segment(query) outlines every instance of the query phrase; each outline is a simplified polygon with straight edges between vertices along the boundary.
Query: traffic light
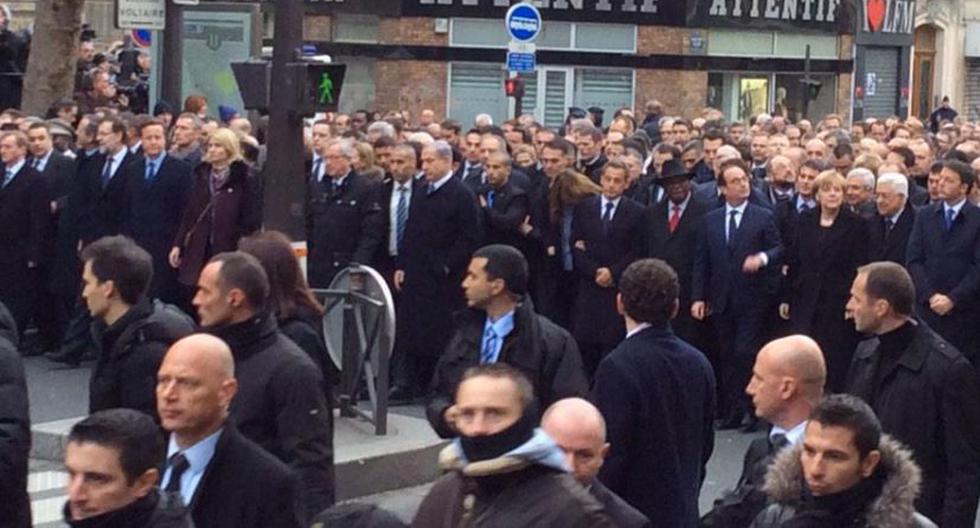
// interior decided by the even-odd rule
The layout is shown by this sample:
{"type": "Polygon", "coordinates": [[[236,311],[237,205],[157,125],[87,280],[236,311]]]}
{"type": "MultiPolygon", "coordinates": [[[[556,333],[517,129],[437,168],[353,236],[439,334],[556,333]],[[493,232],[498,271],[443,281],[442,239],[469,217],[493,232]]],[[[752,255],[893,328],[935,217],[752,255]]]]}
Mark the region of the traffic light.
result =
{"type": "Polygon", "coordinates": [[[808,100],[815,100],[819,95],[822,86],[822,82],[816,80],[804,78],[800,81],[806,91],[806,95],[808,100]]]}
{"type": "Polygon", "coordinates": [[[346,65],[340,64],[306,63],[305,82],[305,93],[302,99],[304,105],[312,105],[304,107],[319,112],[334,112],[338,110],[339,100],[346,71],[346,65]]]}
{"type": "Polygon", "coordinates": [[[525,85],[524,80],[519,77],[515,77],[513,78],[509,78],[505,80],[505,91],[507,96],[517,98],[524,97],[525,93],[525,85]]]}

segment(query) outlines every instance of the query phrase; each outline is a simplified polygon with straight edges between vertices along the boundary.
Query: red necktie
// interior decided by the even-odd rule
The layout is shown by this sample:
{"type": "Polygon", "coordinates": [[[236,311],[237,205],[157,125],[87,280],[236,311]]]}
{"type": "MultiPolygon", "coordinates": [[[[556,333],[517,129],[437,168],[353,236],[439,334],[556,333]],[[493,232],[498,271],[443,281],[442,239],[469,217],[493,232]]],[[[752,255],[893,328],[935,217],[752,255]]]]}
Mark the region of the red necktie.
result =
{"type": "Polygon", "coordinates": [[[675,204],[672,209],[672,214],[669,219],[669,226],[668,224],[670,234],[673,234],[676,230],[679,224],[681,217],[681,208],[675,204]]]}

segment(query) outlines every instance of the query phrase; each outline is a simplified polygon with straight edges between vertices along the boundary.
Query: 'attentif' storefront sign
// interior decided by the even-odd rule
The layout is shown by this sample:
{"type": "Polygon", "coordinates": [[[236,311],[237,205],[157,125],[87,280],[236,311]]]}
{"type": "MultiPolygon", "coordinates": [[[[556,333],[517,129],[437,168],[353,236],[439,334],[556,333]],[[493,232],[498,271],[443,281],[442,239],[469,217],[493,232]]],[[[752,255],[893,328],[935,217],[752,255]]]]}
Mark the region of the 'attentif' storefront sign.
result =
{"type": "Polygon", "coordinates": [[[853,33],[854,9],[853,0],[688,0],[687,25],[693,27],[728,27],[732,28],[806,31],[828,33],[853,33]]]}
{"type": "MultiPolygon", "coordinates": [[[[604,22],[649,25],[683,25],[685,21],[685,2],[681,0],[532,0],[531,3],[539,9],[545,21],[552,20],[590,22],[604,22]]],[[[493,18],[503,19],[508,9],[520,0],[402,0],[402,14],[408,16],[445,17],[493,18]]]]}

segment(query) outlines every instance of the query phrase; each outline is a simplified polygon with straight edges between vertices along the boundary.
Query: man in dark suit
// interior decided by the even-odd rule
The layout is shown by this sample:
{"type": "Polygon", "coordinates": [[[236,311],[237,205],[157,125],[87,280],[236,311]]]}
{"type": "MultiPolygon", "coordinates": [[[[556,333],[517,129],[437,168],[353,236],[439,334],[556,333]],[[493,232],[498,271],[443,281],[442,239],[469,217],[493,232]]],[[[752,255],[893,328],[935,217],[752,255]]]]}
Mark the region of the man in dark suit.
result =
{"type": "MultiPolygon", "coordinates": [[[[724,194],[719,184],[720,176],[720,167],[729,160],[740,159],[739,151],[730,145],[724,145],[719,148],[714,160],[716,179],[698,186],[695,192],[698,199],[713,206],[712,208],[723,208],[726,202],[724,194]]],[[[748,200],[752,204],[772,209],[766,200],[761,189],[761,185],[756,185],[754,178],[750,172],[750,194],[748,200]]]]}
{"type": "Polygon", "coordinates": [[[97,136],[101,153],[85,165],[85,172],[78,175],[78,183],[71,199],[78,207],[79,234],[82,246],[102,237],[120,234],[127,173],[126,167],[135,159],[126,146],[125,139],[126,126],[122,120],[114,116],[103,118],[98,127],[97,136]]]}
{"type": "Polygon", "coordinates": [[[626,319],[627,338],[601,362],[597,371],[591,399],[606,420],[611,451],[599,473],[599,480],[650,519],[655,527],[692,528],[697,526],[699,492],[714,445],[715,377],[710,364],[701,352],[676,337],[670,329],[670,321],[679,308],[677,275],[662,260],[645,259],[632,263],[620,280],[616,306],[626,319]]]}
{"type": "Polygon", "coordinates": [[[373,261],[377,270],[384,276],[393,289],[393,276],[395,269],[395,261],[402,245],[409,217],[412,196],[422,185],[414,179],[417,165],[417,153],[411,145],[402,143],[392,147],[387,162],[389,168],[388,177],[375,189],[378,195],[377,202],[380,208],[382,238],[373,261]]]}
{"type": "Polygon", "coordinates": [[[646,256],[665,260],[677,273],[680,286],[679,300],[682,308],[671,324],[676,334],[689,343],[697,344],[702,337],[705,323],[693,319],[688,308],[691,304],[691,291],[692,273],[697,247],[698,233],[702,226],[704,216],[708,210],[708,205],[694,196],[692,174],[686,171],[679,162],[672,160],[666,162],[656,182],[666,189],[667,200],[647,209],[644,223],[646,232],[646,256]]]}
{"type": "Polygon", "coordinates": [[[577,170],[581,173],[586,175],[596,183],[600,183],[601,170],[608,160],[602,152],[604,144],[604,138],[601,128],[585,126],[573,130],[575,137],[575,143],[578,153],[578,159],[577,170]]]}
{"type": "Polygon", "coordinates": [[[227,344],[211,335],[195,334],[176,342],[167,353],[159,369],[156,397],[162,428],[170,433],[161,486],[168,491],[178,493],[189,507],[196,526],[219,528],[262,528],[269,527],[296,528],[303,526],[297,505],[297,480],[286,465],[240,434],[229,419],[229,407],[238,390],[233,358],[227,344]]]}
{"type": "Polygon", "coordinates": [[[606,163],[600,175],[602,194],[584,200],[576,206],[572,221],[571,239],[575,273],[578,283],[572,315],[572,329],[580,348],[587,375],[591,376],[601,360],[621,341],[624,334],[622,317],[616,310],[616,284],[627,266],[642,255],[644,208],[622,195],[626,187],[628,168],[620,161],[614,160],[606,163]]]}
{"type": "Polygon", "coordinates": [[[797,225],[801,214],[817,206],[815,197],[816,193],[815,182],[818,175],[822,172],[832,167],[824,160],[807,160],[797,172],[795,183],[795,193],[791,200],[779,202],[775,207],[775,212],[781,238],[785,244],[791,244],[796,238],[797,225]]]}
{"type": "Polygon", "coordinates": [[[0,185],[0,238],[3,242],[3,248],[0,252],[0,301],[7,306],[16,321],[18,330],[22,334],[34,311],[35,294],[33,290],[38,281],[37,273],[44,260],[50,221],[50,213],[47,190],[41,175],[27,164],[28,138],[20,131],[7,131],[0,134],[0,160],[3,164],[0,185]]]}
{"type": "Polygon", "coordinates": [[[530,204],[527,192],[514,184],[511,180],[512,170],[512,159],[504,152],[495,152],[490,154],[484,164],[486,171],[487,187],[479,196],[486,244],[504,244],[514,246],[526,254],[525,238],[519,229],[530,212],[530,204]]]}
{"type": "Polygon", "coordinates": [[[701,518],[701,528],[739,528],[749,526],[758,513],[766,506],[767,499],[763,489],[766,472],[776,453],[784,447],[797,445],[802,441],[809,415],[822,398],[826,375],[826,370],[821,350],[813,340],[800,334],[772,341],[760,350],[755,362],[752,379],[745,390],[752,398],[757,416],[773,424],[768,436],[752,440],[744,456],[742,472],[734,489],[726,492],[714,502],[713,509],[701,518]]]}
{"type": "Polygon", "coordinates": [[[653,525],[646,516],[610,490],[596,478],[611,447],[606,440],[606,423],[601,413],[592,403],[580,398],[567,398],[554,403],[544,413],[541,420],[541,429],[550,436],[562,450],[576,480],[585,487],[602,505],[607,516],[620,528],[648,528],[653,525]]]}
{"type": "Polygon", "coordinates": [[[351,160],[356,152],[351,142],[343,140],[336,140],[325,143],[307,181],[306,220],[306,235],[309,247],[308,268],[309,284],[315,288],[327,288],[338,272],[353,263],[370,265],[382,237],[381,229],[383,222],[376,192],[372,183],[352,169],[351,160]]]}
{"type": "Polygon", "coordinates": [[[878,178],[875,196],[877,213],[869,223],[868,248],[869,262],[890,261],[902,265],[906,263],[908,241],[911,233],[916,213],[912,206],[908,201],[909,180],[899,173],[885,173],[878,178]]]}
{"type": "Polygon", "coordinates": [[[790,201],[794,198],[795,174],[793,163],[789,158],[783,155],[775,155],[768,160],[767,167],[767,177],[761,184],[762,193],[766,202],[775,209],[781,202],[790,201]]]}
{"type": "Polygon", "coordinates": [[[452,312],[462,306],[462,293],[459,286],[472,253],[480,239],[478,214],[475,197],[467,187],[452,175],[452,149],[446,142],[438,141],[422,150],[422,161],[426,183],[425,188],[413,194],[402,248],[396,260],[395,287],[403,293],[399,316],[401,335],[406,346],[406,362],[404,371],[395,376],[410,394],[429,385],[435,364],[452,334],[452,312]]]}
{"type": "Polygon", "coordinates": [[[32,288],[35,295],[34,303],[37,308],[34,319],[38,329],[39,344],[42,350],[49,351],[54,350],[60,342],[74,306],[75,296],[67,297],[57,295],[48,288],[51,274],[54,270],[56,257],[55,234],[75,178],[75,161],[54,149],[51,132],[48,123],[40,122],[31,125],[28,129],[29,155],[28,164],[39,173],[47,190],[50,218],[50,236],[44,246],[44,257],[39,264],[35,278],[37,282],[32,288]]]}
{"type": "Polygon", "coordinates": [[[750,191],[749,170],[741,160],[730,160],[723,164],[718,175],[727,204],[706,214],[695,260],[692,284],[692,316],[699,321],[710,315],[718,335],[722,365],[723,426],[727,428],[739,427],[748,410],[742,389],[748,383],[752,360],[759,348],[769,313],[778,290],[779,272],[783,248],[773,213],[768,209],[748,203],[750,191]]]}
{"type": "Polygon", "coordinates": [[[130,163],[124,192],[121,231],[150,253],[153,259],[153,276],[149,296],[167,303],[176,304],[182,300],[175,270],[168,262],[168,256],[181,221],[192,181],[191,168],[189,164],[166,153],[165,130],[163,124],[157,121],[143,122],[139,131],[142,154],[130,163]]]}
{"type": "Polygon", "coordinates": [[[474,178],[479,178],[483,171],[482,156],[480,149],[482,141],[482,133],[476,129],[467,131],[463,139],[464,143],[460,146],[464,157],[463,161],[455,171],[454,176],[461,181],[465,182],[474,178]]]}
{"type": "MultiPolygon", "coordinates": [[[[480,171],[467,174],[463,180],[474,194],[478,196],[485,193],[489,185],[488,176],[487,161],[492,154],[504,154],[509,156],[507,142],[503,137],[492,133],[482,134],[479,148],[480,156],[480,171]]],[[[532,183],[528,175],[519,168],[512,167],[510,178],[511,185],[527,192],[533,190],[532,183]]]]}
{"type": "Polygon", "coordinates": [[[924,207],[917,215],[909,241],[907,257],[907,267],[915,282],[917,298],[917,314],[934,330],[958,349],[972,362],[976,361],[978,296],[980,296],[980,210],[966,199],[975,181],[974,170],[959,160],[945,160],[943,164],[941,186],[942,202],[924,207]]]}

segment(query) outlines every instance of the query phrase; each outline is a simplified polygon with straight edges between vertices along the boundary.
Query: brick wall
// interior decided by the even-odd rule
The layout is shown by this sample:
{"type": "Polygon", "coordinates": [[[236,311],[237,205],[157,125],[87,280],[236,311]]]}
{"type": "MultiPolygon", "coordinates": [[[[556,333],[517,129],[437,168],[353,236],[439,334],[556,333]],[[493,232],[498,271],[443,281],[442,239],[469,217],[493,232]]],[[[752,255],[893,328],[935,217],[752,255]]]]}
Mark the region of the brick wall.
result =
{"type": "Polygon", "coordinates": [[[303,24],[303,39],[309,41],[330,41],[332,38],[332,20],[330,16],[322,15],[316,15],[308,14],[304,17],[303,24]]]}
{"type": "Polygon", "coordinates": [[[378,60],[376,64],[376,86],[375,107],[381,110],[400,109],[410,109],[416,116],[423,108],[429,108],[435,111],[436,115],[445,115],[446,111],[448,64],[432,61],[402,61],[378,60]]]}
{"type": "Polygon", "coordinates": [[[686,28],[659,26],[639,26],[637,33],[637,51],[639,55],[662,54],[689,54],[689,43],[688,36],[691,30],[686,28]]]}
{"type": "Polygon", "coordinates": [[[418,17],[404,17],[400,18],[382,18],[379,22],[379,44],[400,44],[448,46],[448,33],[439,34],[435,33],[435,19],[418,17]]]}
{"type": "Polygon", "coordinates": [[[636,80],[635,106],[641,112],[647,100],[656,99],[663,103],[667,114],[672,115],[682,114],[688,118],[696,118],[705,105],[707,98],[708,71],[698,71],[636,69],[636,80]]]}

